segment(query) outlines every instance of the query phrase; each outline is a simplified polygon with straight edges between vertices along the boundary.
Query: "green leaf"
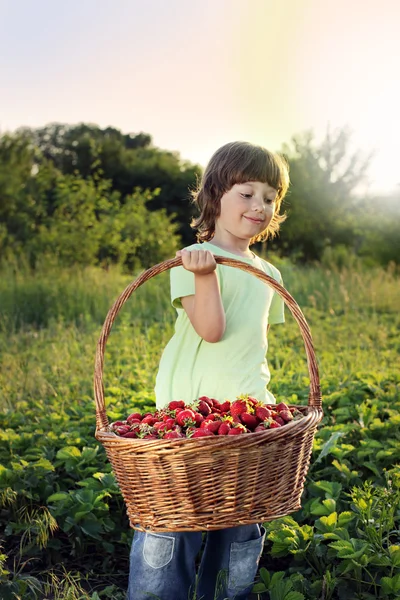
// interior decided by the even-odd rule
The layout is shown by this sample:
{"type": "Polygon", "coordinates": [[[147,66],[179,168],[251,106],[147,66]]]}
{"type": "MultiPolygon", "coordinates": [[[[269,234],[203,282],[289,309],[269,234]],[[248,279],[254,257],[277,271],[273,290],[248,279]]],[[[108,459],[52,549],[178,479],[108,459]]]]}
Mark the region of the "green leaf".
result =
{"type": "Polygon", "coordinates": [[[392,594],[396,594],[400,591],[400,574],[399,574],[392,577],[382,577],[381,579],[382,591],[387,594],[393,593],[392,594]]]}
{"type": "Polygon", "coordinates": [[[291,591],[286,595],[284,600],[304,600],[305,598],[305,597],[302,593],[295,591],[291,591]]]}
{"type": "Polygon", "coordinates": [[[68,460],[72,458],[76,459],[81,457],[81,451],[75,446],[66,446],[62,448],[57,452],[56,457],[58,459],[64,460],[68,460]]]}
{"type": "Polygon", "coordinates": [[[393,546],[389,546],[389,549],[391,561],[392,565],[396,567],[400,567],[400,547],[396,545],[391,545],[393,546]]]}
{"type": "Polygon", "coordinates": [[[259,582],[254,585],[252,589],[252,593],[264,593],[268,591],[268,589],[265,585],[264,583],[259,582]]]}
{"type": "Polygon", "coordinates": [[[331,450],[337,443],[338,439],[339,439],[345,435],[345,433],[343,432],[333,432],[328,441],[326,442],[325,443],[318,457],[314,462],[314,464],[316,464],[322,460],[331,450]]]}
{"type": "Polygon", "coordinates": [[[65,500],[70,497],[68,493],[66,492],[58,492],[51,495],[47,498],[47,502],[58,502],[64,500],[65,500]]]}
{"type": "Polygon", "coordinates": [[[261,578],[267,589],[269,588],[271,577],[268,571],[265,567],[261,567],[259,571],[259,574],[261,578]]]}
{"type": "Polygon", "coordinates": [[[278,581],[274,586],[271,580],[270,595],[270,600],[285,600],[286,596],[292,589],[292,584],[289,579],[283,580],[278,581]]]}
{"type": "Polygon", "coordinates": [[[338,517],[338,523],[339,527],[341,527],[345,525],[354,519],[356,515],[353,513],[349,511],[345,511],[345,512],[340,513],[338,517]]]}
{"type": "Polygon", "coordinates": [[[285,574],[285,572],[283,571],[278,571],[273,574],[270,583],[270,587],[274,586],[278,583],[284,578],[285,574]]]}

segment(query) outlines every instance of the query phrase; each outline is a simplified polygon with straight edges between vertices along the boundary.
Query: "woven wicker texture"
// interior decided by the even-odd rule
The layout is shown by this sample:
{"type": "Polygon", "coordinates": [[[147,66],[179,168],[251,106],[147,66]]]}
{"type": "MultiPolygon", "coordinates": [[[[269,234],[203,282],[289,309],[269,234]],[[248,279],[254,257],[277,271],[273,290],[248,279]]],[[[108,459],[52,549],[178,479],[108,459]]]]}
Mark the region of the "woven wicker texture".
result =
{"type": "Polygon", "coordinates": [[[94,392],[96,408],[96,437],[104,446],[126,505],[131,527],[141,530],[149,529],[157,532],[174,531],[204,531],[272,520],[298,510],[308,467],[316,428],[322,418],[321,399],[318,369],[310,330],[301,310],[291,295],[271,277],[242,261],[215,256],[216,263],[248,271],[273,288],[283,299],[299,326],[305,346],[310,382],[308,406],[296,406],[306,417],[279,428],[251,434],[191,439],[151,440],[125,439],[111,432],[105,409],[103,375],[105,347],[114,321],[119,311],[135,290],[146,281],[157,274],[182,264],[181,258],[167,260],[145,271],[123,291],[109,311],[103,326],[96,353],[94,380],[94,392]]]}

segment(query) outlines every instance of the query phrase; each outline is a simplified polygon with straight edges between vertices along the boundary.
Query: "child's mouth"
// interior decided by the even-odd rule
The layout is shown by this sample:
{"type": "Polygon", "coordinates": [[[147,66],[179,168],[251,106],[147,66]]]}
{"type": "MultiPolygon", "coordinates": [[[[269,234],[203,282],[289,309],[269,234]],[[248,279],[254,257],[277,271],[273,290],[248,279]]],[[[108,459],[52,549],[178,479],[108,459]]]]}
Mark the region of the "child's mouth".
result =
{"type": "Polygon", "coordinates": [[[262,219],[255,219],[245,216],[243,217],[250,221],[254,223],[260,224],[264,222],[264,220],[262,219]]]}

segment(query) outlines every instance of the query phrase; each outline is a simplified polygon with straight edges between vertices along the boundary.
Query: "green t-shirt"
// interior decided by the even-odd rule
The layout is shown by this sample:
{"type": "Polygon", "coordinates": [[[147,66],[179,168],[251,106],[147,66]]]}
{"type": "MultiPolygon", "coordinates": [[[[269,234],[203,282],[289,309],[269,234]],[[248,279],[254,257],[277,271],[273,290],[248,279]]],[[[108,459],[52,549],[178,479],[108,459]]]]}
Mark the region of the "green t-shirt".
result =
{"type": "MultiPolygon", "coordinates": [[[[271,378],[266,358],[267,348],[267,324],[284,323],[284,303],[281,297],[268,285],[251,274],[229,266],[217,265],[217,275],[226,318],[226,328],[222,339],[216,343],[208,343],[197,334],[181,304],[180,298],[195,294],[194,274],[180,266],[170,270],[171,300],[178,313],[174,335],[168,343],[162,355],[156,380],[155,392],[157,408],[161,408],[173,400],[182,400],[189,403],[204,395],[223,401],[227,399],[233,401],[238,395],[249,394],[266,403],[275,403],[275,397],[265,388],[271,378]]],[[[282,278],[279,270],[269,263],[256,256],[247,259],[223,250],[209,242],[190,245],[187,249],[209,249],[213,254],[241,260],[258,268],[282,284],[282,278]]]]}

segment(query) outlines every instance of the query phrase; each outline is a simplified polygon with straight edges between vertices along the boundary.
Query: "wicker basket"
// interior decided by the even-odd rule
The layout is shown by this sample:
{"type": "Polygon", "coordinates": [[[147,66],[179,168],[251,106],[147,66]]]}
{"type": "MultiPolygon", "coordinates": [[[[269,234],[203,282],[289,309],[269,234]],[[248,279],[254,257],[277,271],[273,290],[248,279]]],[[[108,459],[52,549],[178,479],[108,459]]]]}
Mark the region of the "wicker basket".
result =
{"type": "Polygon", "coordinates": [[[104,446],[126,505],[131,528],[142,530],[149,529],[156,532],[212,530],[272,520],[300,509],[300,500],[309,463],[315,431],[322,416],[318,369],[309,327],[298,305],[289,293],[271,277],[242,261],[215,256],[217,263],[241,269],[253,274],[280,294],[299,325],[305,345],[310,379],[308,406],[296,406],[306,417],[280,428],[239,436],[224,436],[212,438],[180,439],[146,441],[119,437],[110,431],[104,403],[103,368],[105,347],[113,322],[120,309],[138,287],[155,275],[182,264],[181,258],[168,260],[147,270],[128,286],[115,302],[107,315],[97,347],[94,380],[94,391],[96,407],[96,437],[104,446]]]}

